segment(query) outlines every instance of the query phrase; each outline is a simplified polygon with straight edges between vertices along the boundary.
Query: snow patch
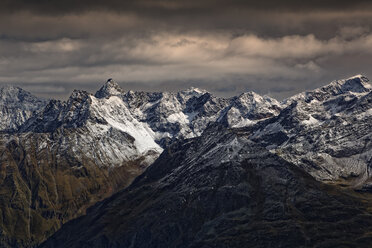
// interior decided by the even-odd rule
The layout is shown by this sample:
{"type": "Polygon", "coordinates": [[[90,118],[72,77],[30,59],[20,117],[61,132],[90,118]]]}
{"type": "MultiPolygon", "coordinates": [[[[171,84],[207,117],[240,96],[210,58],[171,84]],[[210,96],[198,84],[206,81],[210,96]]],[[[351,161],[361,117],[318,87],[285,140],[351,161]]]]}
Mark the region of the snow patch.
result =
{"type": "Polygon", "coordinates": [[[301,122],[303,125],[312,126],[320,125],[321,123],[320,121],[316,119],[311,115],[310,116],[308,120],[304,120],[301,122]]]}

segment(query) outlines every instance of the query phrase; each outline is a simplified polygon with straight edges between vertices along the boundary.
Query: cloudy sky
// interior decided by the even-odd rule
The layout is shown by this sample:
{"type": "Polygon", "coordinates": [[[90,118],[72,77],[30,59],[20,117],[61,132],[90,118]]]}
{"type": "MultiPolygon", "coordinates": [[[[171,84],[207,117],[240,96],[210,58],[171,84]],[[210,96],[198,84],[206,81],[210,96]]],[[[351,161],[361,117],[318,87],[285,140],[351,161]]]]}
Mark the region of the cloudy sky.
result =
{"type": "Polygon", "coordinates": [[[97,1],[79,0],[0,0],[0,84],[15,84],[40,96],[66,99],[74,88],[95,92],[107,78],[113,78],[125,89],[153,91],[158,90],[174,91],[192,86],[206,89],[220,96],[230,96],[246,91],[254,91],[281,99],[301,91],[315,88],[333,80],[360,74],[372,77],[372,1],[356,0],[352,1],[334,0],[329,1],[265,0],[256,1],[246,0],[172,0],[130,0],[126,1],[114,0],[97,1]]]}

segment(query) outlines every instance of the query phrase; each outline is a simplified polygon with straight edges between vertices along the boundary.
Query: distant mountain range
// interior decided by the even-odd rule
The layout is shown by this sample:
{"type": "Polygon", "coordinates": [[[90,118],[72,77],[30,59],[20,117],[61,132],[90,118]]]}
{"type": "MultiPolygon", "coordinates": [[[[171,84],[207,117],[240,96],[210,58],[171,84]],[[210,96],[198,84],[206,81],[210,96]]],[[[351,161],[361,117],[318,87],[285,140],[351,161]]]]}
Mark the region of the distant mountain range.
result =
{"type": "Polygon", "coordinates": [[[240,247],[257,242],[251,247],[273,247],[326,246],[328,241],[337,247],[350,244],[362,247],[371,239],[372,219],[368,206],[372,163],[372,88],[366,77],[359,75],[348,79],[336,81],[318,89],[293,96],[281,102],[269,97],[250,92],[229,98],[218,98],[204,90],[193,88],[178,92],[141,92],[125,91],[110,78],[95,94],[75,90],[66,102],[38,99],[20,88],[7,86],[0,89],[0,211],[0,247],[33,247],[53,235],[42,247],[240,247]],[[365,228],[344,235],[345,228],[352,228],[363,219],[365,228]],[[61,226],[72,219],[85,214],[86,209],[95,204],[86,215],[61,226]],[[342,216],[344,222],[340,224],[337,219],[342,216]]]}

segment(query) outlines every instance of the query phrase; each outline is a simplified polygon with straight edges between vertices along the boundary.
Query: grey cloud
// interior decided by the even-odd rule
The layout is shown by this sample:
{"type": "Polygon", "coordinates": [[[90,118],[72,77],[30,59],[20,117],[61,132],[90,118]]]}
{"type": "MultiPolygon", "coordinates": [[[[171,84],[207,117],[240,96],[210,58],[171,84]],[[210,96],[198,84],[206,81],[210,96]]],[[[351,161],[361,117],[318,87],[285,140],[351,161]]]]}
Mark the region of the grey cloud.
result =
{"type": "Polygon", "coordinates": [[[271,1],[156,1],[147,0],[127,1],[74,1],[70,5],[68,1],[14,1],[6,0],[0,2],[0,35],[3,39],[28,40],[45,40],[61,38],[81,38],[109,36],[114,39],[123,35],[139,37],[147,35],[152,32],[161,32],[165,30],[182,33],[192,31],[208,32],[213,31],[228,31],[233,34],[240,35],[249,33],[269,37],[281,37],[287,35],[302,35],[313,34],[317,37],[328,39],[334,36],[339,29],[346,26],[371,28],[372,20],[372,4],[367,1],[337,1],[337,4],[332,4],[328,1],[271,1]]]}
{"type": "Polygon", "coordinates": [[[27,10],[45,14],[56,13],[61,13],[80,12],[90,10],[136,11],[148,12],[153,15],[159,15],[166,11],[171,12],[179,11],[175,14],[182,14],[180,13],[190,14],[189,11],[225,11],[228,9],[240,9],[244,8],[257,9],[263,9],[288,10],[288,9],[305,11],[312,10],[324,10],[335,9],[342,10],[346,8],[350,9],[354,9],[370,7],[370,1],[366,0],[358,0],[352,1],[342,0],[329,0],[325,1],[319,0],[308,1],[286,0],[280,1],[268,0],[264,1],[246,0],[202,0],[204,1],[196,0],[183,1],[181,0],[161,0],[157,1],[151,0],[128,0],[124,1],[118,0],[82,0],[78,1],[70,0],[61,1],[55,0],[2,0],[0,6],[2,10],[11,11],[27,10]]]}
{"type": "MultiPolygon", "coordinates": [[[[73,40],[68,38],[38,42],[3,43],[2,48],[6,50],[6,45],[19,47],[21,56],[7,56],[0,58],[0,81],[11,83],[29,82],[28,87],[42,95],[46,93],[34,86],[41,83],[60,82],[47,91],[52,92],[54,88],[56,97],[64,97],[65,90],[80,84],[83,89],[94,91],[94,86],[98,87],[97,83],[111,77],[124,84],[131,85],[133,89],[148,90],[153,89],[173,90],[192,85],[208,89],[218,94],[226,96],[249,90],[253,90],[264,94],[271,94],[280,99],[293,93],[313,87],[316,80],[320,85],[327,79],[335,79],[346,73],[355,74],[360,73],[358,67],[347,62],[352,57],[358,57],[359,61],[367,61],[372,52],[372,34],[361,34],[352,40],[337,36],[325,41],[318,39],[313,35],[301,36],[286,36],[279,38],[265,38],[254,35],[248,35],[235,37],[227,33],[187,33],[182,35],[178,33],[162,32],[143,39],[135,39],[125,36],[112,40],[106,39],[102,40],[88,39],[73,40]]],[[[370,69],[365,66],[366,72],[370,73],[370,69]]]]}
{"type": "Polygon", "coordinates": [[[227,96],[251,90],[281,98],[303,90],[314,88],[335,79],[361,73],[372,76],[369,60],[372,52],[372,9],[370,1],[279,1],[207,0],[203,1],[138,0],[122,1],[117,0],[101,1],[0,0],[0,83],[11,83],[21,85],[38,95],[66,98],[73,88],[79,88],[94,92],[105,79],[113,77],[127,89],[144,90],[175,90],[192,86],[205,88],[219,95],[227,96]]]}

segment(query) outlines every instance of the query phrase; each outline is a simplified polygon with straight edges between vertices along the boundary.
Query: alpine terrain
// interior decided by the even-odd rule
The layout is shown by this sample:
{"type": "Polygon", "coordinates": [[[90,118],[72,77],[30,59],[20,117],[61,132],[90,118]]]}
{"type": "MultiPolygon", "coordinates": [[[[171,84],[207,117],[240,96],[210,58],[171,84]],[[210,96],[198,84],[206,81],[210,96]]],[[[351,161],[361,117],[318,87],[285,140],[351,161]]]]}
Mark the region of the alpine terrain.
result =
{"type": "Polygon", "coordinates": [[[369,211],[371,202],[363,201],[350,192],[346,193],[333,186],[328,186],[316,181],[307,173],[249,140],[245,133],[225,129],[217,125],[206,130],[202,136],[172,145],[140,176],[126,189],[99,203],[89,209],[86,215],[68,223],[40,247],[197,247],[370,247],[372,240],[372,215],[369,211]]]}
{"type": "Polygon", "coordinates": [[[261,96],[251,91],[231,98],[219,98],[204,90],[192,88],[178,92],[144,92],[126,91],[110,78],[95,94],[75,89],[67,101],[40,99],[19,88],[7,86],[0,89],[0,247],[35,247],[44,242],[41,247],[307,247],[369,247],[372,235],[371,189],[372,145],[372,88],[366,76],[358,75],[351,78],[332,82],[320,88],[299,94],[279,102],[268,96],[261,96]]]}
{"type": "Polygon", "coordinates": [[[94,95],[84,91],[75,90],[66,102],[55,100],[46,101],[35,97],[21,89],[7,86],[1,89],[2,109],[5,114],[1,116],[0,153],[0,182],[1,186],[0,211],[0,245],[6,247],[33,247],[55,232],[63,223],[84,213],[87,207],[125,187],[160,155],[165,147],[176,140],[199,136],[209,124],[216,121],[230,125],[238,125],[244,123],[254,123],[260,120],[277,115],[280,110],[280,104],[273,99],[250,93],[228,99],[217,98],[205,91],[194,88],[176,93],[165,92],[153,93],[124,91],[111,78],[94,95]]]}

